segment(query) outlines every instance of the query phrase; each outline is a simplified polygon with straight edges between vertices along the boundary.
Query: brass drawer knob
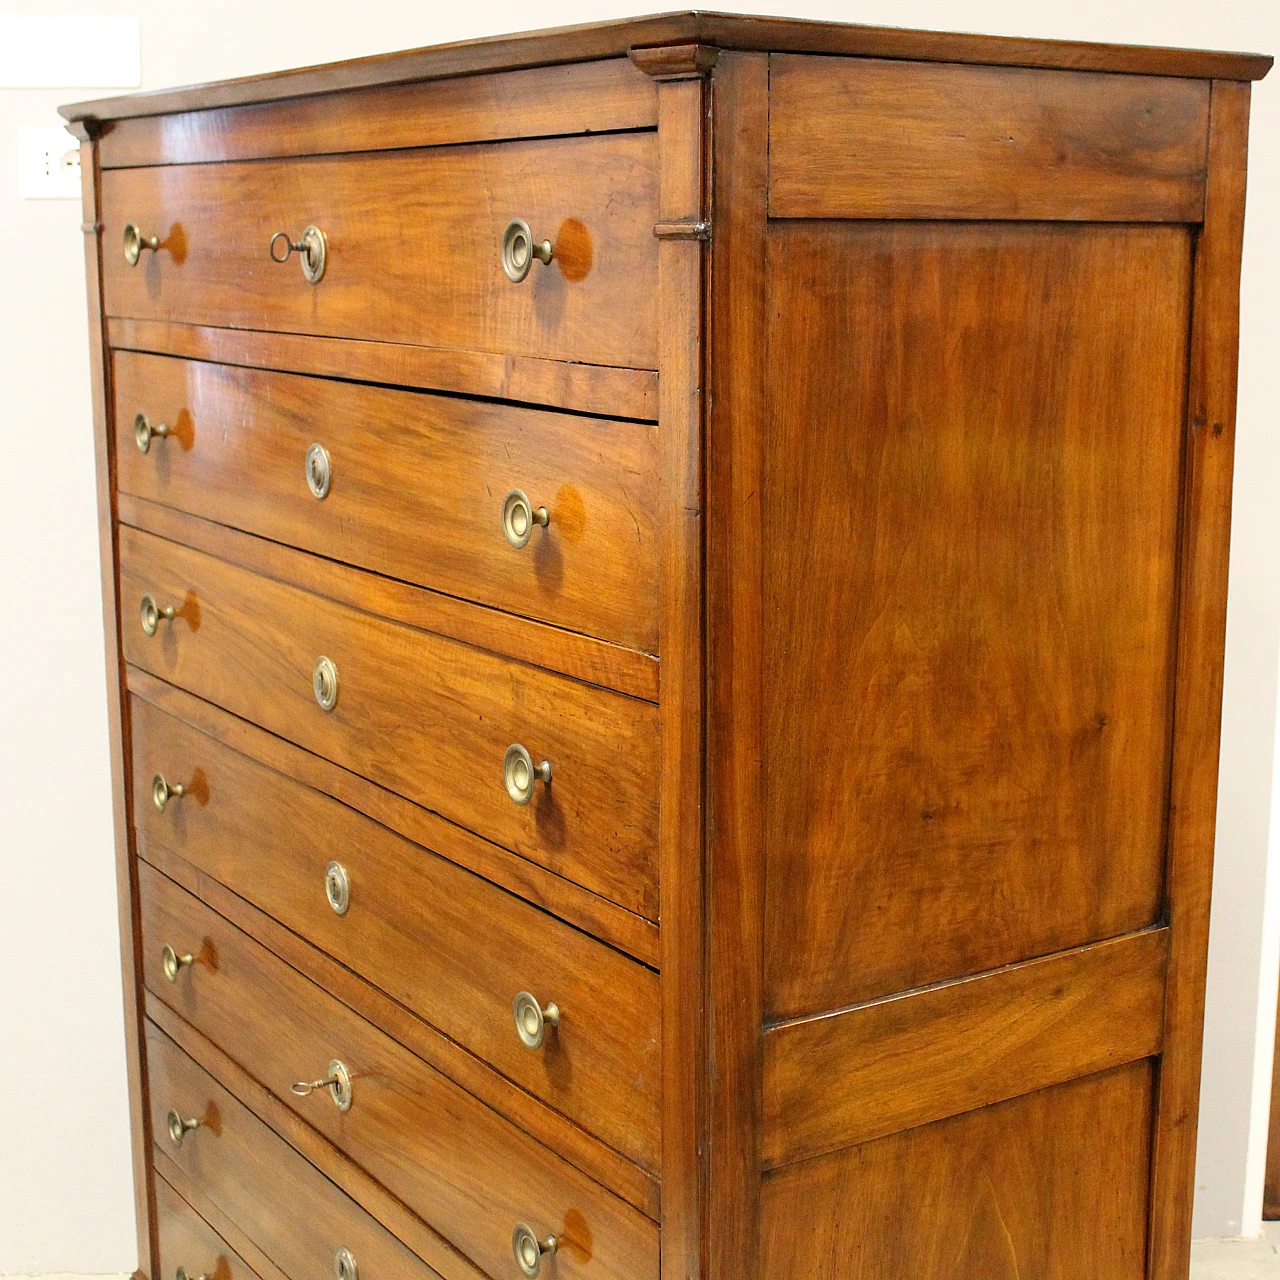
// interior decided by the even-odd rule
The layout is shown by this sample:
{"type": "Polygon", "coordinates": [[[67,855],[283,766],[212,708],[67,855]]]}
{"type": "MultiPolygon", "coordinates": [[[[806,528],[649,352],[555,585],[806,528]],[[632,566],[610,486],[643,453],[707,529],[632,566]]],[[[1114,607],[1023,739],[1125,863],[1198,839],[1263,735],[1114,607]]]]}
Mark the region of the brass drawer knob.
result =
{"type": "Polygon", "coordinates": [[[514,1229],[512,1235],[512,1250],[522,1274],[532,1280],[540,1275],[542,1264],[542,1260],[545,1255],[555,1255],[560,1243],[553,1234],[541,1242],[531,1228],[523,1223],[518,1223],[514,1229]]]}
{"type": "Polygon", "coordinates": [[[169,784],[161,773],[157,773],[153,776],[152,785],[152,795],[153,803],[158,811],[163,812],[170,800],[180,798],[186,794],[184,784],[169,784]]]}
{"type": "Polygon", "coordinates": [[[350,905],[350,885],[347,871],[341,863],[332,860],[327,866],[325,876],[325,889],[328,902],[335,913],[340,916],[345,915],[350,905]]]}
{"type": "MultiPolygon", "coordinates": [[[[183,1266],[178,1266],[175,1271],[175,1280],[191,1280],[188,1273],[183,1266]]],[[[195,1280],[214,1280],[214,1277],[202,1272],[195,1280]]]]}
{"type": "Polygon", "coordinates": [[[309,283],[317,284],[324,275],[327,263],[327,242],[324,234],[315,224],[305,227],[301,240],[293,242],[287,232],[281,231],[274,234],[270,240],[269,253],[272,260],[279,264],[286,262],[292,252],[298,254],[304,276],[309,283]]]}
{"type": "Polygon", "coordinates": [[[148,453],[153,439],[158,438],[162,439],[167,438],[170,432],[169,425],[162,423],[152,425],[144,412],[138,412],[135,417],[133,426],[135,443],[139,451],[144,454],[148,453]]]}
{"type": "Polygon", "coordinates": [[[335,1280],[358,1280],[358,1270],[355,1258],[350,1250],[345,1247],[340,1247],[334,1251],[333,1268],[335,1280]]]}
{"type": "Polygon", "coordinates": [[[296,1082],[291,1087],[291,1091],[298,1096],[306,1097],[318,1091],[327,1089],[339,1110],[345,1112],[349,1110],[353,1101],[352,1081],[348,1068],[339,1060],[330,1060],[327,1078],[308,1082],[304,1081],[296,1082]]]}
{"type": "Polygon", "coordinates": [[[528,223],[523,218],[510,221],[504,232],[501,247],[502,266],[509,280],[520,284],[528,275],[534,258],[549,265],[554,255],[554,248],[550,240],[536,241],[528,223]]]}
{"type": "Polygon", "coordinates": [[[547,759],[535,765],[527,749],[522,744],[511,744],[504,755],[503,776],[507,791],[513,801],[519,805],[527,805],[533,797],[536,781],[540,780],[549,786],[552,778],[552,765],[547,759]]]}
{"type": "Polygon", "coordinates": [[[324,711],[332,712],[337,703],[339,683],[336,665],[327,656],[321,656],[316,662],[313,672],[313,691],[317,702],[324,711]]]}
{"type": "Polygon", "coordinates": [[[176,983],[177,979],[183,968],[188,967],[194,964],[194,957],[191,953],[181,954],[177,953],[173,947],[166,943],[162,948],[161,958],[164,975],[169,982],[176,983]]]}
{"type": "Polygon", "coordinates": [[[196,1118],[184,1119],[177,1110],[170,1108],[167,1113],[167,1129],[171,1142],[176,1146],[181,1146],[186,1134],[200,1127],[200,1121],[196,1118]]]}
{"type": "Polygon", "coordinates": [[[129,223],[124,227],[123,238],[123,249],[126,262],[131,266],[137,266],[143,247],[156,252],[160,246],[160,239],[156,235],[144,236],[137,224],[129,223]]]}
{"type": "Polygon", "coordinates": [[[140,604],[140,618],[142,629],[146,635],[153,637],[156,633],[161,620],[172,620],[176,615],[176,608],[171,605],[161,608],[154,597],[149,593],[142,596],[140,604]]]}
{"type": "Polygon", "coordinates": [[[305,461],[305,471],[307,484],[313,496],[319,500],[323,500],[329,492],[331,480],[331,463],[329,454],[319,443],[313,443],[308,448],[305,461]]]}
{"type": "Polygon", "coordinates": [[[549,523],[549,513],[546,507],[534,508],[525,492],[519,489],[513,489],[506,496],[502,510],[502,523],[504,534],[512,547],[519,549],[527,545],[535,525],[547,527],[549,523]]]}
{"type": "Polygon", "coordinates": [[[529,1050],[537,1050],[544,1044],[546,1026],[558,1027],[561,1015],[556,1003],[550,1003],[544,1009],[530,992],[522,991],[514,998],[513,1013],[516,1030],[521,1041],[529,1050]]]}

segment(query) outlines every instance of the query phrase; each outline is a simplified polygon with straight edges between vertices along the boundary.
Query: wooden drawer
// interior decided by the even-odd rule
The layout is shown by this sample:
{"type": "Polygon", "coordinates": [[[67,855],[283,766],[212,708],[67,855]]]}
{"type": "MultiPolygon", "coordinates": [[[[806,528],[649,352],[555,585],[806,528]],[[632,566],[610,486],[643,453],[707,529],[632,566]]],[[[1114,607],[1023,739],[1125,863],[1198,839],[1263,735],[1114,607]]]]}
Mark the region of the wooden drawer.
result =
{"type": "Polygon", "coordinates": [[[651,1280],[658,1275],[657,1226],[452,1083],[148,865],[139,864],[145,985],[493,1277],[518,1277],[512,1255],[512,1231],[525,1222],[542,1238],[553,1233],[565,1241],[555,1260],[555,1280],[651,1280]],[[342,1112],[327,1090],[301,1098],[290,1091],[292,1082],[321,1078],[335,1058],[346,1065],[353,1081],[350,1109],[342,1112]],[[166,943],[195,960],[169,982],[160,956],[166,943]]]}
{"type": "Polygon", "coordinates": [[[121,351],[114,354],[117,476],[120,490],[411,582],[650,652],[658,648],[656,547],[657,427],[219,365],[121,351]],[[549,524],[518,549],[503,534],[503,500],[515,489],[549,512],[549,524]],[[326,450],[330,477],[326,496],[317,501],[305,475],[308,450],[314,443],[326,450]],[[172,430],[140,453],[131,426],[139,412],[172,430]]]}
{"type": "Polygon", "coordinates": [[[102,174],[103,280],[107,315],[450,347],[637,368],[656,369],[657,244],[652,234],[657,215],[657,142],[652,131],[352,155],[112,170],[102,174]],[[527,220],[536,240],[552,239],[556,256],[547,267],[536,261],[524,282],[514,285],[504,273],[500,251],[504,230],[513,219],[527,220]],[[309,224],[327,237],[326,266],[319,283],[308,283],[297,254],[282,264],[273,263],[268,246],[277,231],[298,242],[309,224]],[[130,267],[121,248],[127,223],[162,242],[130,267]]]}
{"type": "MultiPolygon", "coordinates": [[[[180,1267],[191,1280],[203,1275],[219,1280],[259,1280],[258,1274],[161,1176],[155,1182],[156,1219],[160,1263],[158,1275],[174,1280],[180,1267]]],[[[160,1111],[161,1127],[155,1132],[164,1133],[164,1110],[160,1111]]],[[[168,1046],[172,1052],[176,1052],[169,1041],[168,1046]]]]}
{"type": "MultiPolygon", "coordinates": [[[[361,1280],[439,1280],[435,1272],[217,1082],[150,1021],[146,1027],[152,1129],[160,1172],[170,1160],[284,1273],[301,1279],[335,1277],[335,1252],[346,1248],[355,1260],[361,1280]],[[170,1109],[181,1119],[199,1122],[175,1144],[169,1131],[170,1109]]],[[[166,1278],[183,1259],[165,1245],[163,1204],[161,1208],[161,1258],[166,1278]]],[[[224,1280],[194,1253],[184,1265],[191,1280],[203,1272],[224,1280]]]]}
{"type": "Polygon", "coordinates": [[[123,644],[126,660],[371,779],[653,920],[657,910],[656,845],[658,708],[349,608],[125,526],[119,532],[123,644]],[[552,783],[535,783],[535,798],[523,807],[512,800],[503,781],[503,758],[511,744],[524,744],[534,761],[551,761],[552,783]],[[332,712],[323,711],[312,690],[313,669],[322,654],[337,666],[339,695],[332,712]],[[146,593],[180,612],[149,637],[140,626],[139,602],[146,593]]]}
{"type": "Polygon", "coordinates": [[[134,810],[142,850],[154,839],[321,948],[515,1081],[650,1171],[657,1172],[659,1155],[659,982],[656,974],[567,924],[390,831],[354,810],[225,746],[136,697],[132,703],[134,810]],[[526,1048],[515,1031],[512,1002],[523,989],[559,1007],[560,1021],[537,1051],[526,1048]],[[189,794],[158,811],[151,796],[155,773],[190,784],[189,794]],[[343,868],[350,898],[344,914],[337,914],[327,895],[326,869],[335,862],[343,868]]]}

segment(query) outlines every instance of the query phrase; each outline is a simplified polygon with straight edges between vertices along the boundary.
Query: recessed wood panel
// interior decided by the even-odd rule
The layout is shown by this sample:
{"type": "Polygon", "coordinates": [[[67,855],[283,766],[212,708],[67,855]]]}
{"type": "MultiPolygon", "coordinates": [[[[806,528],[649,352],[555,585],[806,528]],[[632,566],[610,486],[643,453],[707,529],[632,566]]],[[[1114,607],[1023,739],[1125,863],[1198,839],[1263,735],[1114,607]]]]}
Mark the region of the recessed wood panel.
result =
{"type": "Polygon", "coordinates": [[[400,794],[636,912],[657,919],[656,841],[658,728],[656,707],[381,618],[263,577],[185,547],[125,527],[120,530],[120,589],[124,612],[122,635],[127,661],[400,794]],[[512,800],[503,782],[504,755],[511,744],[523,744],[534,760],[552,763],[551,785],[537,782],[533,799],[523,807],[512,800]],[[313,671],[322,654],[338,668],[338,699],[331,713],[322,710],[313,693],[313,671]],[[148,637],[140,624],[139,603],[146,594],[179,612],[148,637]]]}
{"type": "Polygon", "coordinates": [[[766,938],[767,1013],[775,1018],[822,1011],[1128,932],[1152,923],[1159,908],[1168,770],[1177,528],[1188,324],[1190,236],[1183,228],[1057,224],[773,223],[769,247],[771,393],[764,477],[766,938]]]}
{"type": "Polygon", "coordinates": [[[583,137],[339,156],[110,170],[102,175],[103,281],[106,315],[421,345],[648,369],[656,368],[656,137],[651,131],[583,137]],[[500,248],[505,227],[518,217],[557,248],[549,266],[535,261],[527,279],[514,285],[503,272],[500,248]],[[317,225],[327,238],[327,266],[319,283],[308,283],[296,255],[282,264],[271,261],[268,244],[280,230],[297,242],[308,225],[317,225]],[[122,235],[129,222],[162,242],[131,268],[122,251],[122,235]]]}
{"type": "Polygon", "coordinates": [[[657,548],[658,433],[655,425],[614,421],[125,352],[114,358],[118,486],[125,492],[442,592],[654,653],[658,647],[657,548]],[[549,513],[546,528],[533,527],[526,547],[511,547],[503,531],[503,500],[516,488],[549,513]],[[305,478],[305,459],[313,443],[327,451],[330,478],[326,497],[317,501],[305,478]],[[140,411],[172,431],[140,454],[129,426],[140,411]]]}
{"type": "Polygon", "coordinates": [[[763,1275],[800,1280],[897,1280],[1143,1280],[1145,1269],[1147,1186],[1153,1067],[1143,1061],[821,1158],[766,1176],[763,1191],[763,1275]]]}
{"type": "Polygon", "coordinates": [[[1204,81],[1080,72],[947,65],[775,54],[771,59],[769,213],[776,218],[922,218],[1198,222],[1203,215],[1207,152],[1209,87],[1204,81]]]}
{"type": "Polygon", "coordinates": [[[781,1165],[918,1126],[1158,1053],[1161,1046],[1168,944],[1168,929],[1148,931],[834,1013],[779,1025],[765,1032],[763,1072],[763,1148],[765,1165],[781,1165]]]}
{"type": "Polygon", "coordinates": [[[238,753],[140,700],[134,702],[134,808],[142,854],[159,863],[150,842],[166,847],[331,955],[513,1080],[648,1169],[658,1169],[659,1079],[659,986],[657,975],[591,938],[319,793],[238,753]],[[561,1008],[561,1021],[537,1053],[526,1049],[515,1032],[511,1001],[524,989],[561,1008]],[[339,917],[325,896],[326,867],[336,861],[344,867],[350,887],[349,908],[339,917]],[[158,812],[150,798],[156,772],[188,786],[188,793],[158,812]]]}

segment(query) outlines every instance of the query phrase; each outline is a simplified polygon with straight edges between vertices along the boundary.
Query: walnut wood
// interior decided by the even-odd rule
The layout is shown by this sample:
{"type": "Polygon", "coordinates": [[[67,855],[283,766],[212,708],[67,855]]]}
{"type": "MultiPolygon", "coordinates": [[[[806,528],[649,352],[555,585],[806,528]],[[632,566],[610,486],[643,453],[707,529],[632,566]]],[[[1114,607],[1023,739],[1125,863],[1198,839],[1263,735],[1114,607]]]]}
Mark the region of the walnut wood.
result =
{"type": "MultiPolygon", "coordinates": [[[[243,1104],[369,1213],[448,1280],[489,1280],[474,1265],[377,1182],[254,1079],[222,1051],[150,993],[144,992],[147,1018],[243,1104]]],[[[212,1222],[220,1213],[181,1169],[165,1156],[164,1173],[212,1222]]],[[[230,1240],[238,1231],[223,1214],[223,1232],[230,1240]]],[[[242,1250],[249,1257],[250,1242],[241,1232],[242,1250]]]]}
{"type": "Polygon", "coordinates": [[[657,718],[654,707],[396,624],[235,568],[214,558],[125,527],[120,538],[121,594],[131,615],[122,633],[126,660],[342,766],[371,779],[650,919],[656,918],[657,718]],[[503,782],[503,757],[511,743],[524,743],[535,760],[552,762],[552,783],[537,783],[534,801],[523,807],[512,802],[503,782]],[[340,682],[337,706],[328,714],[315,702],[312,669],[322,654],[336,663],[340,682]],[[182,610],[153,637],[144,634],[132,603],[147,593],[182,610]]]}
{"type": "MultiPolygon", "coordinates": [[[[153,1075],[152,1117],[159,1157],[175,1164],[289,1276],[332,1276],[335,1248],[348,1247],[362,1272],[371,1275],[402,1275],[423,1280],[439,1279],[435,1272],[240,1103],[154,1025],[148,1024],[147,1049],[153,1075]],[[165,1116],[170,1107],[201,1122],[175,1146],[167,1135],[165,1116]]],[[[214,1272],[213,1266],[193,1265],[186,1263],[189,1276],[214,1272]]],[[[165,1263],[169,1275],[177,1258],[167,1258],[165,1263]]]]}
{"type": "Polygon", "coordinates": [[[703,44],[692,43],[680,45],[669,45],[658,47],[634,47],[629,52],[630,59],[641,72],[657,81],[699,78],[709,74],[716,62],[720,52],[718,48],[703,44]]]}
{"type": "Polygon", "coordinates": [[[140,856],[253,939],[483,1103],[513,1122],[534,1140],[552,1150],[656,1222],[662,1209],[659,1179],[494,1070],[491,1066],[416,1016],[404,1006],[158,842],[140,838],[140,856]]]}
{"type": "Polygon", "coordinates": [[[1140,1062],[791,1167],[767,1178],[764,1189],[764,1274],[804,1280],[841,1280],[845,1277],[926,1277],[941,1280],[1144,1280],[1146,1176],[1150,1147],[1152,1070],[1149,1062],[1140,1062]]]}
{"type": "Polygon", "coordinates": [[[122,492],[116,496],[119,522],[193,548],[275,580],[303,588],[378,615],[569,676],[651,702],[658,702],[660,670],[656,656],[515,616],[298,551],[122,492]]]}
{"type": "Polygon", "coordinates": [[[623,58],[421,83],[381,86],[334,96],[300,98],[274,105],[256,105],[120,120],[104,131],[99,142],[103,168],[224,161],[257,158],[353,152],[650,128],[657,124],[656,95],[652,83],[623,58]]]}
{"type": "MultiPolygon", "coordinates": [[[[662,504],[659,510],[661,557],[661,647],[663,655],[661,794],[658,835],[662,931],[662,1275],[670,1280],[699,1280],[702,1273],[705,1104],[701,1066],[706,1054],[705,1015],[703,832],[703,692],[705,675],[702,620],[703,480],[702,455],[704,342],[702,312],[706,249],[698,240],[668,240],[659,244],[659,307],[666,320],[660,336],[662,504]]],[[[660,219],[704,219],[705,131],[708,90],[700,74],[691,78],[666,80],[659,88],[660,219]]],[[[695,73],[709,60],[696,54],[689,61],[695,73]]]]}
{"type": "Polygon", "coordinates": [[[82,208],[88,315],[89,362],[106,678],[109,764],[111,775],[112,815],[124,1015],[126,1075],[131,1143],[131,1158],[139,1268],[143,1280],[156,1278],[157,1237],[152,1208],[152,1176],[149,1158],[150,1139],[147,1114],[147,1071],[142,1049],[143,1011],[140,997],[141,969],[138,951],[140,939],[136,908],[137,891],[132,854],[129,786],[130,732],[127,701],[123,695],[124,673],[116,586],[117,540],[117,493],[113,462],[114,422],[111,413],[110,369],[106,357],[99,212],[101,206],[100,171],[97,145],[86,140],[81,143],[82,208]]]}
{"type": "Polygon", "coordinates": [[[940,66],[889,61],[776,55],[771,58],[769,213],[776,218],[947,218],[1199,222],[1203,212],[1209,93],[1204,81],[1010,68],[940,66]]]}
{"type": "Polygon", "coordinates": [[[227,748],[145,703],[134,705],[134,806],[143,856],[155,840],[393,997],[493,1067],[651,1171],[658,1170],[659,1082],[659,986],[656,974],[338,803],[227,748]],[[540,1051],[531,1052],[519,1041],[512,1018],[512,1000],[525,989],[560,1008],[561,1020],[540,1051]],[[350,877],[350,908],[336,916],[324,893],[328,863],[342,863],[350,877]],[[157,771],[188,786],[190,793],[159,812],[151,802],[151,779],[157,771]]]}
{"type": "Polygon", "coordinates": [[[396,152],[107,171],[103,174],[104,300],[107,315],[445,347],[646,369],[656,365],[655,137],[649,131],[396,152]],[[502,271],[500,246],[506,224],[518,217],[559,247],[551,265],[535,262],[527,280],[515,286],[502,271]],[[327,236],[327,272],[318,284],[308,283],[297,260],[273,264],[267,250],[273,234],[283,229],[296,239],[312,223],[327,236]],[[155,230],[162,247],[131,268],[120,249],[124,227],[130,221],[155,230]]]}
{"type": "Polygon", "coordinates": [[[337,799],[392,830],[520,896],[655,968],[661,963],[660,934],[657,925],[610,902],[362,778],[222,710],[135,667],[127,667],[128,691],[254,760],[337,799]]]}
{"type": "Polygon", "coordinates": [[[762,625],[762,449],[766,380],[765,206],[767,171],[768,63],[764,55],[724,53],[718,61],[712,79],[711,213],[714,221],[707,309],[711,366],[706,446],[705,611],[709,660],[705,712],[706,772],[708,1055],[709,1062],[706,1249],[708,1275],[719,1280],[760,1278],[759,1230],[761,1057],[764,897],[761,645],[762,625]]]}
{"type": "Polygon", "coordinates": [[[61,106],[63,118],[98,126],[101,121],[301,97],[356,88],[622,56],[635,47],[701,43],[726,49],[803,52],[950,62],[1060,67],[1161,75],[1255,79],[1265,76],[1273,60],[1263,55],[946,33],[714,13],[682,12],[480,39],[179,89],[161,90],[61,106]]]}
{"type": "Polygon", "coordinates": [[[572,363],[515,355],[431,348],[395,343],[259,332],[115,317],[107,322],[108,343],[115,350],[145,351],[249,367],[290,371],[553,406],[586,413],[656,421],[658,392],[656,372],[572,363]]]}
{"type": "Polygon", "coordinates": [[[142,454],[127,430],[117,438],[116,467],[121,491],[393,577],[651,653],[658,647],[656,512],[658,481],[657,426],[583,417],[118,351],[113,358],[116,419],[128,425],[138,411],[173,428],[169,438],[142,454]],[[512,548],[502,530],[503,502],[513,488],[550,512],[546,529],[534,526],[527,547],[512,548]],[[307,450],[320,443],[330,456],[332,483],[324,500],[316,500],[303,474],[307,450]]]}
{"type": "Polygon", "coordinates": [[[159,1150],[153,1152],[157,1176],[157,1191],[182,1202],[209,1226],[216,1235],[238,1254],[248,1269],[262,1280],[288,1280],[275,1264],[217,1207],[188,1176],[159,1150]]]}
{"type": "MultiPolygon", "coordinates": [[[[157,1178],[155,1186],[160,1265],[157,1272],[172,1276],[180,1266],[190,1278],[207,1275],[213,1280],[265,1280],[189,1205],[161,1178],[157,1178]]],[[[164,1126],[161,1115],[161,1132],[164,1126]]]]}
{"type": "Polygon", "coordinates": [[[541,1236],[552,1232],[565,1241],[556,1259],[559,1276],[639,1280],[657,1276],[657,1227],[477,1101],[145,864],[140,867],[147,985],[276,1095],[482,1268],[497,1276],[510,1269],[511,1229],[526,1220],[541,1236]],[[335,1056],[347,1063],[353,1076],[353,1105],[344,1115],[323,1092],[304,1099],[289,1092],[291,1081],[312,1078],[335,1056]],[[197,954],[197,961],[172,985],[165,980],[159,962],[162,943],[176,939],[174,946],[197,954]]]}
{"type": "Polygon", "coordinates": [[[1174,649],[1179,483],[1191,250],[1187,229],[1134,225],[773,222],[770,235],[772,405],[765,452],[765,687],[766,1009],[774,1019],[822,1011],[1132,931],[1155,922],[1161,909],[1174,649]]]}
{"type": "Polygon", "coordinates": [[[1184,453],[1182,545],[1165,906],[1171,930],[1170,966],[1165,1015],[1166,1043],[1159,1079],[1153,1152],[1149,1280],[1184,1280],[1189,1264],[1192,1209],[1219,756],[1239,337],[1239,298],[1250,92],[1248,84],[1214,82],[1211,99],[1209,173],[1204,226],[1196,248],[1184,453]]]}
{"type": "Polygon", "coordinates": [[[1161,1047],[1168,930],[1157,929],[894,997],[849,1010],[774,1026],[764,1037],[764,1164],[774,1167],[851,1146],[1157,1054],[1161,1047]]]}

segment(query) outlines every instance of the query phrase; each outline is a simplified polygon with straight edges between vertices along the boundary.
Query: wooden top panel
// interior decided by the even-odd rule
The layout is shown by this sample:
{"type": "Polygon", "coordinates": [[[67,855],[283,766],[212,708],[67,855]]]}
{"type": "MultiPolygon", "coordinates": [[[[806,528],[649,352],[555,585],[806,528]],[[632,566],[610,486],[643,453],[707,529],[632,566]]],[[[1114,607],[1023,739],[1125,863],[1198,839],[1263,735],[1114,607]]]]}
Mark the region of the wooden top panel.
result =
{"type": "Polygon", "coordinates": [[[69,121],[92,122],[279,100],[372,86],[621,56],[634,47],[705,42],[725,49],[823,53],[935,61],[1066,68],[1243,80],[1261,79],[1270,69],[1273,59],[1264,55],[914,31],[857,25],[687,11],[466,41],[184,88],[149,92],[65,105],[59,111],[69,121]]]}

